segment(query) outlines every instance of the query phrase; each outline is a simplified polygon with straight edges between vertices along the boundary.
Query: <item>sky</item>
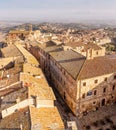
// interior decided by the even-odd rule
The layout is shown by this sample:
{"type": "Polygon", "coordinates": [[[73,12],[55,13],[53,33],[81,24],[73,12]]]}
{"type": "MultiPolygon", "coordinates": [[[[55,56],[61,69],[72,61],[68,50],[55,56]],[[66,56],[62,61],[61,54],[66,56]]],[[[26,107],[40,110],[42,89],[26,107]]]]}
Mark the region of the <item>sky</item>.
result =
{"type": "Polygon", "coordinates": [[[36,20],[46,22],[50,21],[51,22],[75,22],[87,20],[116,20],[116,0],[0,0],[0,20],[32,20],[30,21],[36,20]]]}

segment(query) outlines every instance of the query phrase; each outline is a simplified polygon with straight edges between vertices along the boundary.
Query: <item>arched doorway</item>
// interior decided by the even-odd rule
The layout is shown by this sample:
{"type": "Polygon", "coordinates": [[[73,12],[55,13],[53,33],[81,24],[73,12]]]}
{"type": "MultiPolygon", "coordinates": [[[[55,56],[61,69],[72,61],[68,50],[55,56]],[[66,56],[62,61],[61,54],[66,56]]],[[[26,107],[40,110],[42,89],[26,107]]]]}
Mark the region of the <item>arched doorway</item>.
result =
{"type": "Polygon", "coordinates": [[[102,99],[101,106],[104,106],[105,104],[105,99],[102,99]]]}

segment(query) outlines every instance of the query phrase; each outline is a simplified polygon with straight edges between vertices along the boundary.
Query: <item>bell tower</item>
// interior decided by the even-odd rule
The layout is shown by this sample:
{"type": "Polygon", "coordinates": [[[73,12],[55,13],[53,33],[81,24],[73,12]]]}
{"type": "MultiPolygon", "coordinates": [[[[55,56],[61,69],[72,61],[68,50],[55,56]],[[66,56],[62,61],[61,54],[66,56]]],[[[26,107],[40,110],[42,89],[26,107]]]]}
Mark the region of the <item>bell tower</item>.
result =
{"type": "Polygon", "coordinates": [[[29,27],[29,31],[31,34],[32,30],[32,24],[30,24],[29,27]]]}

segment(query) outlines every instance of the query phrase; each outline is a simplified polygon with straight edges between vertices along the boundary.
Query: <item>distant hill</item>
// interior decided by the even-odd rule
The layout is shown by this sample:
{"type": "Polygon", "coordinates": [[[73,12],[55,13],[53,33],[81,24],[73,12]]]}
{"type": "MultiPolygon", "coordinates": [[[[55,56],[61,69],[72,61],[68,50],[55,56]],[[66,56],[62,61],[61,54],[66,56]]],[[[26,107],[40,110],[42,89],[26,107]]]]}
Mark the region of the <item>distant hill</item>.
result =
{"type": "Polygon", "coordinates": [[[17,21],[18,22],[10,21],[0,21],[0,32],[7,32],[11,29],[16,28],[14,27],[19,25],[24,23],[23,22],[17,21]]]}
{"type": "Polygon", "coordinates": [[[66,30],[70,28],[72,29],[83,30],[95,29],[104,28],[113,28],[116,26],[111,26],[108,24],[95,23],[97,22],[89,23],[90,22],[84,23],[56,23],[42,22],[44,23],[34,22],[26,23],[19,21],[15,22],[11,21],[7,22],[9,21],[1,21],[0,24],[0,32],[4,32],[6,33],[11,30],[18,29],[24,29],[28,30],[29,29],[29,25],[32,24],[33,30],[40,30],[41,32],[52,33],[60,33],[60,30],[62,33],[62,30],[66,30]]]}

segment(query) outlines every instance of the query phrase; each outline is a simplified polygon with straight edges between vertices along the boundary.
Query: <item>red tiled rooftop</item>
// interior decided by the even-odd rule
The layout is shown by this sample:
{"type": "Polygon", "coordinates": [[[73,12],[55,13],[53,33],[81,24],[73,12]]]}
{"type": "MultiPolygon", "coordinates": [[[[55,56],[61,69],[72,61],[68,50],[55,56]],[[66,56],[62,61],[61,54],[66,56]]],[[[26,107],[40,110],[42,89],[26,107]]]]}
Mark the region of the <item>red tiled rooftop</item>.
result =
{"type": "Polygon", "coordinates": [[[60,129],[62,130],[64,128],[63,123],[60,116],[58,111],[56,107],[52,108],[40,108],[30,107],[30,113],[32,126],[33,125],[39,124],[39,125],[41,128],[41,130],[50,130],[50,126],[51,128],[51,129],[56,126],[56,129],[60,130],[60,129]]]}
{"type": "Polygon", "coordinates": [[[97,57],[93,59],[87,60],[86,60],[84,65],[80,74],[79,79],[85,79],[94,77],[101,76],[106,74],[110,74],[116,72],[116,57],[114,58],[113,58],[106,56],[102,56],[104,57],[97,57]]]}
{"type": "Polygon", "coordinates": [[[14,128],[20,128],[20,124],[22,124],[23,130],[30,130],[30,125],[31,125],[30,121],[29,108],[27,107],[28,108],[21,109],[18,111],[6,117],[1,120],[0,121],[0,128],[8,128],[6,129],[11,128],[13,129],[14,128]]]}

